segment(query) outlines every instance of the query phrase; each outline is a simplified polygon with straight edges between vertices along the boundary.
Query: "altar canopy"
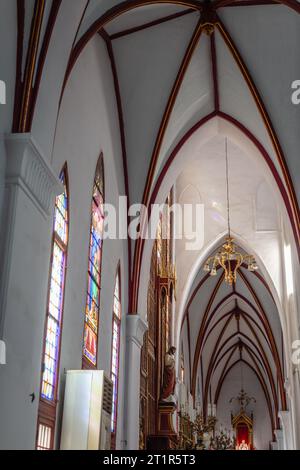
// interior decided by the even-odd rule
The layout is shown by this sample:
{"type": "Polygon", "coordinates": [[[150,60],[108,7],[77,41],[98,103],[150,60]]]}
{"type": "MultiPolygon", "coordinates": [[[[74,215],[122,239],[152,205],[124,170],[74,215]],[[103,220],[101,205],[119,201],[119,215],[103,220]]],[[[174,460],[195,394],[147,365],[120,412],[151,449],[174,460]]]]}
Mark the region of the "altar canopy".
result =
{"type": "Polygon", "coordinates": [[[234,430],[236,438],[236,450],[253,450],[253,416],[249,417],[246,413],[242,411],[237,415],[232,418],[232,426],[234,430]]]}

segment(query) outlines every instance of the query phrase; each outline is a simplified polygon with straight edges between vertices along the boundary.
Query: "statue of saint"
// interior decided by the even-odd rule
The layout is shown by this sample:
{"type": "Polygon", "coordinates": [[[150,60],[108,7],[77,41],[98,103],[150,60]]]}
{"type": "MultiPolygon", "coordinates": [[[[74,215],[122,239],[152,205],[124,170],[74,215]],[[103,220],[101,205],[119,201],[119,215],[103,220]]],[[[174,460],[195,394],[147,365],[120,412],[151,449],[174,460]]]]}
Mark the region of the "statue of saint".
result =
{"type": "Polygon", "coordinates": [[[176,401],[174,394],[176,382],[175,369],[175,356],[176,348],[172,346],[167,352],[165,356],[164,366],[163,381],[161,397],[161,400],[165,402],[171,402],[175,403],[176,401]]]}
{"type": "Polygon", "coordinates": [[[243,439],[238,448],[238,450],[249,450],[249,446],[248,445],[245,441],[244,439],[243,439]]]}

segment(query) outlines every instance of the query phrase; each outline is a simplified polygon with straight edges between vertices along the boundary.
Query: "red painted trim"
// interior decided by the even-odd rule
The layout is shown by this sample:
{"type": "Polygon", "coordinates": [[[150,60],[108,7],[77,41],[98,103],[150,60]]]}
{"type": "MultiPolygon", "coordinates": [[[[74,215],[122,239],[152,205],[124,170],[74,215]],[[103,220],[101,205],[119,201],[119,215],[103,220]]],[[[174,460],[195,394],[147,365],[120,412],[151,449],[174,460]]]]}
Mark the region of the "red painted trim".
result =
{"type": "Polygon", "coordinates": [[[215,365],[213,370],[213,374],[215,373],[218,367],[221,362],[230,351],[231,351],[226,361],[221,374],[220,373],[220,377],[219,381],[220,381],[223,375],[224,371],[227,367],[232,357],[235,352],[239,347],[239,342],[236,343],[228,347],[217,361],[215,365]]]}
{"type": "Polygon", "coordinates": [[[195,349],[192,373],[192,393],[195,397],[195,389],[198,363],[204,337],[206,326],[206,321],[210,311],[211,307],[221,285],[224,279],[224,271],[219,278],[216,284],[210,297],[202,318],[197,341],[195,349]]]}
{"type": "Polygon", "coordinates": [[[246,312],[242,310],[240,310],[241,317],[246,321],[246,318],[253,323],[254,323],[255,327],[260,331],[270,350],[273,356],[272,348],[268,338],[263,330],[259,324],[255,319],[251,317],[251,315],[246,312]]]}
{"type": "MultiPolygon", "coordinates": [[[[253,354],[265,370],[267,374],[271,388],[274,399],[274,403],[276,414],[277,415],[278,414],[279,404],[279,399],[272,370],[269,364],[267,356],[265,351],[257,337],[255,333],[255,338],[258,342],[260,348],[259,353],[259,358],[254,351],[253,351],[246,345],[245,344],[246,349],[249,353],[250,355],[250,350],[251,350],[251,356],[253,361],[254,361],[254,357],[252,355],[253,354]],[[271,383],[271,379],[272,377],[272,381],[271,383]]],[[[254,335],[254,331],[252,327],[251,331],[254,335]]]]}
{"type": "Polygon", "coordinates": [[[226,113],[220,112],[219,115],[220,117],[225,119],[233,124],[237,127],[252,141],[264,158],[277,184],[286,207],[291,224],[295,239],[299,260],[300,262],[300,243],[299,230],[296,225],[297,223],[294,218],[294,214],[288,194],[283,183],[271,158],[263,146],[250,131],[234,118],[226,113]]]}
{"type": "MultiPolygon", "coordinates": [[[[196,377],[196,372],[199,356],[203,348],[202,344],[205,337],[208,326],[215,314],[222,304],[232,296],[235,295],[239,297],[246,302],[257,315],[265,329],[268,338],[272,347],[271,349],[273,358],[276,365],[280,382],[280,386],[282,391],[283,383],[283,379],[281,371],[281,366],[278,362],[278,353],[276,343],[273,336],[272,331],[265,313],[263,308],[260,304],[262,315],[262,317],[248,299],[244,298],[242,295],[237,292],[233,292],[224,298],[223,298],[215,308],[207,320],[203,318],[199,332],[195,353],[194,362],[192,382],[192,393],[195,394],[195,388],[194,388],[196,377]]],[[[285,393],[284,395],[281,390],[281,397],[283,408],[284,410],[286,406],[285,393]]],[[[197,292],[197,288],[196,288],[191,299],[192,302],[194,296],[197,292]]],[[[212,295],[215,295],[215,288],[212,295]]]]}
{"type": "Polygon", "coordinates": [[[187,15],[195,12],[195,10],[190,8],[182,12],[178,12],[150,22],[145,23],[135,27],[129,28],[119,32],[110,35],[110,39],[113,40],[118,39],[125,36],[162,24],[187,15]]]}
{"type": "MultiPolygon", "coordinates": [[[[279,409],[278,404],[278,396],[276,388],[274,382],[274,386],[277,399],[273,404],[274,404],[274,413],[275,417],[274,422],[277,422],[276,427],[279,428],[279,422],[278,413],[279,409]]],[[[254,353],[250,347],[246,346],[246,349],[256,367],[257,371],[259,372],[261,377],[263,377],[255,358],[253,357],[254,353]]],[[[271,407],[272,409],[272,405],[271,403],[271,407]]],[[[255,356],[256,358],[256,355],[255,356]]]]}
{"type": "Polygon", "coordinates": [[[72,46],[72,51],[75,46],[78,36],[80,29],[84,19],[85,15],[90,3],[90,0],[87,0],[87,2],[83,10],[79,23],[78,22],[78,27],[75,34],[72,46]]]}
{"type": "Polygon", "coordinates": [[[202,11],[202,6],[195,0],[154,0],[126,0],[106,11],[106,13],[96,20],[92,24],[79,40],[74,48],[72,49],[65,75],[64,82],[62,88],[62,95],[71,72],[78,58],[90,39],[108,23],[125,13],[126,13],[136,8],[152,4],[176,4],[190,8],[196,11],[202,11]]]}
{"type": "Polygon", "coordinates": [[[14,133],[18,131],[18,126],[21,109],[22,96],[23,90],[22,73],[23,51],[24,33],[25,11],[25,7],[24,0],[17,0],[17,43],[16,66],[16,80],[15,85],[14,108],[12,128],[12,132],[14,133]]]}
{"type": "Polygon", "coordinates": [[[219,85],[218,80],[217,56],[216,48],[215,33],[215,32],[212,33],[210,37],[211,47],[211,52],[212,72],[214,88],[214,103],[215,111],[219,111],[220,109],[219,85]]]}
{"type": "MultiPolygon", "coordinates": [[[[232,38],[219,18],[216,25],[223,39],[241,72],[256,104],[258,110],[260,114],[273,145],[275,151],[288,189],[288,193],[291,203],[291,207],[296,221],[295,226],[297,235],[296,239],[298,242],[298,251],[300,248],[300,213],[297,199],[292,180],[289,171],[279,139],[276,133],[270,117],[268,113],[265,105],[245,63],[232,38]]],[[[300,13],[300,4],[296,2],[299,8],[300,13]]]]}
{"type": "MultiPolygon", "coordinates": [[[[188,67],[195,50],[199,42],[202,30],[201,29],[201,20],[199,20],[195,28],[188,46],[186,50],[177,75],[172,88],[159,128],[154,146],[148,171],[146,182],[143,193],[142,204],[146,206],[149,202],[149,196],[157,162],[164,137],[174,106],[188,67]]],[[[140,237],[136,242],[135,247],[134,260],[133,281],[132,285],[133,291],[131,310],[133,312],[137,311],[138,297],[138,291],[140,276],[140,262],[143,249],[143,241],[140,237]]],[[[141,233],[144,234],[145,222],[145,218],[141,222],[141,233]]]]}
{"type": "MultiPolygon", "coordinates": [[[[264,350],[259,341],[257,346],[246,334],[237,331],[226,339],[218,350],[218,346],[227,328],[226,324],[224,331],[222,330],[219,336],[216,344],[210,359],[209,364],[208,370],[206,375],[204,396],[203,399],[204,411],[207,407],[207,402],[209,386],[215,369],[215,364],[218,357],[223,348],[236,336],[243,337],[251,344],[258,353],[259,357],[258,358],[252,349],[244,343],[244,347],[248,350],[250,349],[266,372],[271,389],[273,398],[275,404],[276,416],[278,413],[278,399],[273,374],[270,367],[264,350]]],[[[255,362],[253,356],[251,356],[254,363],[255,362]]],[[[257,366],[257,367],[259,371],[259,366],[257,366]]]]}
{"type": "MultiPolygon", "coordinates": [[[[203,399],[203,403],[204,413],[206,417],[208,391],[211,379],[215,362],[217,360],[218,356],[224,347],[233,337],[239,333],[237,332],[225,340],[223,344],[219,347],[220,344],[229,324],[230,324],[234,314],[231,314],[224,324],[218,337],[211,355],[210,354],[210,358],[205,378],[205,382],[203,399]]],[[[196,362],[196,369],[194,372],[195,376],[193,378],[193,383],[195,379],[196,381],[197,372],[196,372],[198,364],[194,359],[194,366],[196,362]]],[[[195,393],[194,389],[193,387],[192,394],[195,393]]]]}
{"type": "Polygon", "coordinates": [[[280,390],[282,405],[282,409],[285,410],[287,409],[287,405],[284,384],[284,379],[282,370],[282,366],[279,355],[276,342],[267,316],[262,305],[253,288],[250,282],[244,275],[241,271],[240,276],[243,281],[255,300],[255,302],[259,309],[263,314],[263,316],[266,322],[266,327],[269,333],[269,338],[275,355],[274,358],[276,364],[279,377],[280,390]]]}
{"type": "Polygon", "coordinates": [[[187,310],[187,324],[188,342],[189,360],[189,370],[190,388],[191,388],[192,373],[191,370],[191,348],[190,331],[190,324],[189,317],[189,313],[187,310]]]}
{"type": "MultiPolygon", "coordinates": [[[[264,321],[265,313],[263,309],[263,315],[261,315],[252,303],[248,299],[238,292],[235,291],[225,296],[220,302],[219,302],[211,313],[207,320],[206,324],[203,331],[203,338],[208,338],[205,336],[209,325],[211,321],[223,304],[225,302],[231,298],[235,296],[239,298],[247,304],[256,315],[259,319],[265,330],[264,334],[263,331],[264,338],[266,334],[269,341],[268,344],[274,357],[274,352],[271,345],[268,329],[264,321]]],[[[248,316],[248,314],[239,308],[240,313],[248,316]]],[[[201,347],[201,352],[203,348],[206,340],[206,339],[201,347]]],[[[255,320],[251,318],[252,321],[259,326],[255,320]]],[[[194,292],[198,292],[195,288],[194,292]]],[[[228,313],[232,313],[232,311],[228,313]]]]}
{"type": "Polygon", "coordinates": [[[38,93],[42,77],[44,67],[53,31],[58,14],[62,1],[63,0],[55,0],[52,4],[44,37],[40,53],[36,71],[36,75],[34,87],[32,91],[29,108],[27,127],[28,132],[31,130],[34,111],[35,109],[38,93]]]}
{"type": "MultiPolygon", "coordinates": [[[[253,271],[255,272],[251,272],[251,274],[258,278],[258,279],[264,286],[267,290],[273,302],[277,308],[276,303],[270,288],[266,281],[259,271],[253,271]]],[[[247,272],[248,272],[248,269],[246,264],[244,262],[241,267],[242,268],[247,272]]]]}
{"type": "Polygon", "coordinates": [[[213,118],[219,117],[229,122],[239,129],[256,147],[266,162],[278,186],[287,210],[292,227],[298,252],[299,260],[300,262],[300,238],[298,242],[298,233],[296,227],[296,223],[294,219],[294,215],[288,195],[275,166],[271,158],[265,148],[251,132],[251,131],[236,119],[228,114],[220,111],[218,112],[214,111],[199,121],[193,126],[187,132],[176,146],[169,157],[162,170],[161,171],[151,196],[149,205],[150,207],[154,203],[161,185],[171,165],[175,159],[178,153],[184,145],[191,137],[192,135],[213,118]]]}
{"type": "MultiPolygon", "coordinates": [[[[284,5],[292,9],[298,13],[300,13],[300,4],[295,0],[278,0],[277,2],[271,3],[269,4],[273,5],[275,3],[284,5]]],[[[217,9],[230,6],[234,6],[235,2],[232,0],[218,0],[214,2],[214,8],[217,9]]],[[[264,5],[265,3],[258,0],[256,0],[254,4],[260,5],[264,5]]],[[[240,4],[245,2],[239,2],[240,4]]],[[[244,5],[240,5],[238,6],[242,6],[244,5]]]]}
{"type": "Polygon", "coordinates": [[[224,7],[234,7],[253,6],[258,6],[275,5],[279,5],[279,3],[275,1],[269,0],[237,0],[235,1],[233,3],[233,1],[229,4],[228,5],[224,5],[224,7]]]}
{"type": "MultiPolygon", "coordinates": [[[[149,205],[151,214],[151,205],[154,204],[156,198],[161,185],[173,161],[183,146],[196,131],[212,119],[216,117],[219,117],[231,123],[241,131],[249,138],[259,151],[262,156],[265,160],[278,186],[287,210],[293,231],[297,248],[298,248],[298,256],[300,261],[300,245],[298,241],[298,235],[290,202],[288,195],[275,166],[267,151],[251,132],[242,124],[238,120],[227,114],[220,111],[218,112],[214,111],[202,119],[191,128],[182,138],[176,146],[165,164],[159,176],[151,196],[149,205]]],[[[144,240],[138,240],[137,243],[141,242],[142,246],[142,253],[144,246],[144,240]]]]}
{"type": "MultiPolygon", "coordinates": [[[[122,154],[123,167],[124,179],[125,193],[127,198],[127,226],[129,226],[130,219],[129,214],[130,201],[128,172],[126,142],[124,124],[123,110],[120,89],[118,76],[112,44],[106,31],[103,28],[99,33],[104,40],[106,44],[108,55],[110,60],[114,84],[115,93],[118,112],[120,135],[122,154]]],[[[131,283],[132,267],[131,245],[131,241],[129,236],[127,241],[128,245],[128,280],[129,306],[132,293],[131,283]]]]}
{"type": "Polygon", "coordinates": [[[214,324],[209,330],[206,336],[205,337],[203,345],[203,349],[204,349],[209,337],[211,334],[215,329],[220,322],[225,318],[229,316],[232,316],[236,311],[236,307],[229,312],[226,312],[228,313],[222,315],[214,324]]]}
{"type": "MultiPolygon", "coordinates": [[[[202,125],[208,120],[217,115],[233,123],[248,136],[260,151],[267,163],[278,185],[287,209],[291,223],[297,247],[299,260],[300,260],[300,225],[299,208],[294,189],[279,141],[277,137],[263,102],[253,81],[243,61],[227,31],[219,20],[217,26],[225,42],[236,61],[254,99],[274,146],[289,192],[288,194],[274,164],[267,152],[253,134],[234,118],[221,112],[214,112],[202,120],[201,125],[202,125]]],[[[140,278],[140,267],[144,245],[144,241],[140,239],[136,241],[134,261],[133,299],[132,311],[137,311],[138,293],[140,278]]],[[[172,153],[160,174],[149,204],[151,204],[166,173],[172,160],[188,138],[200,127],[199,122],[190,129],[181,140],[172,153]]],[[[150,167],[143,201],[152,181],[152,172],[150,167]]]]}
{"type": "MultiPolygon", "coordinates": [[[[211,277],[209,273],[207,275],[206,273],[202,279],[201,279],[196,287],[193,292],[189,300],[185,311],[182,320],[181,325],[181,329],[182,329],[184,321],[185,321],[186,314],[197,293],[203,284],[209,279],[211,279],[211,277]]],[[[217,271],[221,269],[218,265],[217,270],[217,271]]]]}
{"type": "Polygon", "coordinates": [[[241,362],[248,366],[253,372],[259,381],[264,393],[267,402],[269,413],[271,424],[272,430],[274,433],[275,427],[270,397],[267,388],[266,384],[263,378],[258,373],[251,364],[247,361],[243,359],[239,359],[232,364],[226,372],[223,379],[222,380],[218,385],[218,387],[215,396],[215,402],[217,405],[220,395],[221,389],[226,378],[229,373],[235,366],[241,362]]]}

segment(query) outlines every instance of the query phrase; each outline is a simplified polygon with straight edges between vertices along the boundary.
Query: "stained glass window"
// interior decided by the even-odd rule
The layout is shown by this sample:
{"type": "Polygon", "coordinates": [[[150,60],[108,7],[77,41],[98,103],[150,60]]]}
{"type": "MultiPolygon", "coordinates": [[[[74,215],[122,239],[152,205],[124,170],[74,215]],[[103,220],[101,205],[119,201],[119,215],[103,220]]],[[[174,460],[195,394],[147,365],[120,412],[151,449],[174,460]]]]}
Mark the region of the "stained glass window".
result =
{"type": "Polygon", "coordinates": [[[61,332],[64,291],[64,284],[66,264],[66,256],[68,236],[68,199],[64,173],[62,173],[61,178],[64,188],[64,192],[56,198],[54,220],[54,233],[52,251],[49,293],[46,330],[45,345],[42,369],[43,371],[41,393],[42,398],[53,401],[55,399],[56,383],[58,369],[59,349],[61,332]]]}
{"type": "Polygon", "coordinates": [[[111,364],[111,377],[113,384],[113,392],[112,415],[111,421],[112,441],[112,448],[116,447],[115,446],[115,441],[117,421],[118,395],[119,369],[120,343],[121,312],[120,285],[120,276],[119,269],[116,278],[114,294],[113,311],[112,334],[112,341],[111,364]]]}
{"type": "Polygon", "coordinates": [[[104,223],[104,182],[103,159],[101,155],[97,165],[94,182],[91,212],[91,219],[90,238],[89,251],[88,274],[88,280],[86,304],[85,315],[84,338],[83,351],[83,367],[87,366],[86,359],[91,367],[96,367],[97,363],[97,347],[99,323],[100,298],[101,276],[101,268],[102,250],[104,223]]]}
{"type": "Polygon", "coordinates": [[[62,327],[62,323],[64,299],[64,290],[66,270],[66,263],[68,239],[68,202],[67,179],[67,171],[65,167],[60,176],[64,189],[63,193],[57,197],[55,202],[53,232],[51,256],[49,287],[47,305],[46,321],[43,353],[42,360],[42,372],[39,411],[39,420],[37,438],[37,448],[45,450],[51,447],[53,440],[53,431],[55,427],[56,409],[56,401],[59,367],[59,357],[62,327]],[[40,423],[45,419],[51,422],[50,426],[40,423]]]}

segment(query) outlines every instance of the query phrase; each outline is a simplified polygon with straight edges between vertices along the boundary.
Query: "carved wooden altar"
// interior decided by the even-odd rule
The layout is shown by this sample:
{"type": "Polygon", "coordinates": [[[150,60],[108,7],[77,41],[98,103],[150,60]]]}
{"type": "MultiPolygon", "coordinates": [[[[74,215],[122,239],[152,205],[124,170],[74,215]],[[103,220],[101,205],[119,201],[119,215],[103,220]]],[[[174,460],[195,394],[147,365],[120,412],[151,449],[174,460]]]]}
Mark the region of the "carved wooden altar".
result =
{"type": "MultiPolygon", "coordinates": [[[[172,335],[172,316],[175,293],[175,270],[172,263],[173,253],[173,228],[171,208],[173,198],[171,192],[167,199],[164,210],[161,215],[158,227],[156,240],[153,247],[151,261],[150,278],[148,290],[147,309],[148,331],[145,336],[141,356],[141,381],[140,428],[140,448],[149,448],[155,445],[155,436],[160,437],[159,442],[160,447],[164,441],[167,446],[165,439],[166,432],[161,431],[167,427],[163,424],[169,419],[164,406],[160,404],[160,397],[161,393],[165,354],[171,345],[172,335]]],[[[169,433],[170,438],[173,439],[175,431],[170,428],[169,433]]],[[[174,413],[173,408],[167,412],[174,413]]]]}

